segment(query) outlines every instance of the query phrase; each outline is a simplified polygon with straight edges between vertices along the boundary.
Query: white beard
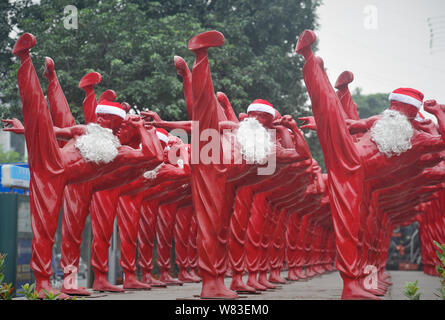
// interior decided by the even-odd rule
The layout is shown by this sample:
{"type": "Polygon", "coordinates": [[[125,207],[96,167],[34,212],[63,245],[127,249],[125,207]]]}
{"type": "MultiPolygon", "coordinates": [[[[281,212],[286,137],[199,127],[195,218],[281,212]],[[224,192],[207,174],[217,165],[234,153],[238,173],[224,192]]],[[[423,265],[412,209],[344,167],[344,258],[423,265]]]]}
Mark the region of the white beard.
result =
{"type": "Polygon", "coordinates": [[[111,129],[103,128],[97,124],[91,122],[87,127],[86,133],[78,138],[75,143],[76,148],[79,150],[84,160],[90,162],[101,163],[99,162],[107,163],[112,162],[118,154],[118,149],[121,145],[119,139],[113,134],[111,129]]]}
{"type": "Polygon", "coordinates": [[[405,115],[393,110],[384,110],[382,118],[376,121],[371,130],[371,140],[375,142],[380,152],[384,154],[388,157],[391,157],[395,155],[399,155],[408,150],[412,147],[411,141],[414,131],[411,124],[405,115]]]}
{"type": "Polygon", "coordinates": [[[254,118],[247,118],[240,122],[239,127],[236,133],[236,138],[239,143],[241,147],[241,153],[243,157],[248,163],[266,164],[268,155],[272,152],[273,144],[270,133],[262,126],[260,122],[254,118]]]}
{"type": "Polygon", "coordinates": [[[152,180],[156,178],[157,176],[158,171],[164,166],[164,162],[163,162],[160,164],[155,168],[153,170],[147,171],[143,174],[144,178],[147,179],[152,180]]]}

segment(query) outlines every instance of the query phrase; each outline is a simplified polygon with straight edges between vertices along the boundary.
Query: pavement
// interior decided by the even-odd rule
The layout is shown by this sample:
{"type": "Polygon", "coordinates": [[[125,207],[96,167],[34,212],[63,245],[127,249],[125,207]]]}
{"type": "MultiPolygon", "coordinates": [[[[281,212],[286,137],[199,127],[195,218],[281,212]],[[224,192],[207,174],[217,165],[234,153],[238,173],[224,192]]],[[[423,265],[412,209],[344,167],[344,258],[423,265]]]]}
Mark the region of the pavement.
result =
{"type": "MultiPolygon", "coordinates": [[[[306,281],[289,282],[279,286],[274,290],[269,290],[260,294],[250,295],[240,294],[240,300],[337,300],[341,298],[342,286],[342,282],[338,272],[332,272],[311,279],[306,281]]],[[[166,288],[153,288],[148,291],[127,291],[124,293],[108,293],[92,292],[92,296],[84,298],[87,300],[198,300],[201,289],[201,283],[187,283],[182,286],[170,286],[166,288]]],[[[420,271],[389,271],[393,285],[388,291],[383,300],[408,300],[403,294],[404,286],[407,281],[413,281],[418,280],[418,285],[422,294],[420,300],[440,300],[434,294],[440,285],[439,278],[427,275],[420,271]]],[[[228,288],[232,278],[226,278],[225,282],[228,288]]],[[[286,272],[282,272],[282,277],[286,277],[286,272]]]]}

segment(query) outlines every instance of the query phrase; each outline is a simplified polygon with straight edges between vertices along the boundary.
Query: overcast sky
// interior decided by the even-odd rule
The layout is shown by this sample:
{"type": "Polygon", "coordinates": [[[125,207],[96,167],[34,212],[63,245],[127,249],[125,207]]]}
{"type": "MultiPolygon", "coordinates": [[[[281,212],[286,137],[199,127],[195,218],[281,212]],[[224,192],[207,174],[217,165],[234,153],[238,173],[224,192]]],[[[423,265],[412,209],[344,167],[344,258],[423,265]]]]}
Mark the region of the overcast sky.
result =
{"type": "Polygon", "coordinates": [[[399,87],[412,87],[424,93],[427,100],[433,98],[445,105],[445,0],[426,0],[422,1],[410,0],[324,0],[324,4],[318,10],[320,28],[316,31],[319,41],[319,49],[318,53],[324,60],[330,80],[334,84],[338,75],[346,69],[354,73],[355,79],[350,88],[361,87],[365,93],[390,92],[399,87]],[[431,27],[434,35],[431,43],[431,27]]]}

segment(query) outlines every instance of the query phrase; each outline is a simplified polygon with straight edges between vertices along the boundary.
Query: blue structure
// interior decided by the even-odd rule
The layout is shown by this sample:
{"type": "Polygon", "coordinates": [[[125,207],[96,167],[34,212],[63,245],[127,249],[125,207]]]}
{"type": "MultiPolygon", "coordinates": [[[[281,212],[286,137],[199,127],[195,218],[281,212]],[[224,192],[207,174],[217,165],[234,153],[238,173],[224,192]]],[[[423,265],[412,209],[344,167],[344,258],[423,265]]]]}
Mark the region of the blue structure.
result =
{"type": "Polygon", "coordinates": [[[29,171],[29,167],[28,163],[0,163],[0,193],[9,193],[11,192],[19,194],[28,194],[28,191],[26,187],[21,188],[5,186],[1,185],[2,177],[3,166],[7,165],[12,166],[10,172],[12,178],[21,182],[24,183],[27,181],[29,185],[30,176],[29,171]]]}

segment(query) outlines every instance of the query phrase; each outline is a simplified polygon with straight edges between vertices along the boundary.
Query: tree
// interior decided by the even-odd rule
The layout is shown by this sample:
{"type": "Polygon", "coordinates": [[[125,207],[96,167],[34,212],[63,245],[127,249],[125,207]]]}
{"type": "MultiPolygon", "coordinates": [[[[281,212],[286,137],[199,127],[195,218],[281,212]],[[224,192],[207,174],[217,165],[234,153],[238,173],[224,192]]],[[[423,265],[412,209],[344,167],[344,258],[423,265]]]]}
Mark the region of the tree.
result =
{"type": "Polygon", "coordinates": [[[18,152],[12,150],[5,152],[3,151],[3,147],[4,146],[0,145],[0,163],[9,163],[18,162],[21,160],[18,152]]]}
{"type": "MultiPolygon", "coordinates": [[[[193,62],[193,54],[187,50],[187,42],[195,34],[211,29],[217,29],[226,35],[226,44],[221,48],[212,50],[210,55],[215,89],[226,93],[237,112],[244,112],[250,102],[257,98],[264,98],[273,103],[281,113],[297,115],[307,99],[301,77],[302,59],[292,52],[298,35],[305,29],[315,27],[315,10],[320,1],[302,0],[298,1],[286,0],[269,1],[239,0],[235,1],[183,0],[148,1],[142,0],[119,1],[65,0],[41,0],[39,6],[29,0],[17,0],[11,12],[16,27],[23,32],[32,32],[37,38],[38,44],[32,51],[37,70],[43,71],[43,58],[50,55],[55,61],[56,71],[73,113],[78,121],[82,121],[81,105],[84,93],[77,88],[78,81],[86,73],[93,70],[102,73],[103,81],[98,89],[99,93],[109,88],[117,92],[119,101],[128,101],[137,111],[147,107],[157,112],[167,120],[186,119],[185,106],[180,83],[177,78],[173,62],[174,55],[183,55],[190,66],[193,62]],[[78,30],[66,30],[63,25],[65,5],[75,5],[78,11],[78,30]]],[[[19,102],[15,77],[18,61],[9,66],[9,79],[1,84],[0,90],[3,94],[3,100],[12,106],[7,110],[3,110],[6,116],[20,116],[18,108],[19,102]]]]}
{"type": "MultiPolygon", "coordinates": [[[[84,93],[76,87],[82,76],[91,70],[102,73],[103,81],[97,88],[97,95],[108,89],[116,90],[118,101],[126,101],[137,110],[148,108],[157,112],[164,120],[182,120],[187,118],[181,83],[176,75],[173,60],[174,55],[183,56],[191,68],[195,56],[187,49],[187,41],[198,33],[213,29],[221,31],[227,37],[224,47],[212,49],[210,57],[215,90],[226,93],[237,113],[244,112],[253,99],[262,98],[271,102],[281,114],[290,114],[295,117],[309,115],[307,94],[302,79],[303,58],[293,52],[297,36],[305,29],[313,29],[317,26],[315,12],[320,0],[227,0],[223,1],[207,0],[166,0],[158,1],[146,0],[108,1],[80,0],[41,0],[39,6],[30,0],[16,0],[8,12],[14,27],[22,32],[32,32],[37,38],[37,45],[32,51],[32,57],[39,75],[43,72],[43,58],[48,55],[54,59],[57,74],[73,114],[79,123],[83,123],[82,104],[84,93]],[[64,7],[72,4],[78,9],[78,29],[64,29],[64,7]]],[[[0,83],[1,100],[8,104],[0,107],[1,116],[22,118],[16,76],[19,62],[14,58],[8,62],[6,80],[0,83]]],[[[314,156],[323,167],[322,154],[316,134],[307,134],[308,141],[314,156]]],[[[47,79],[40,78],[44,92],[47,79]]]]}
{"type": "Polygon", "coordinates": [[[11,50],[12,39],[9,38],[9,35],[12,30],[12,23],[10,23],[10,19],[9,14],[11,12],[12,6],[8,1],[2,1],[0,4],[0,79],[2,82],[5,78],[8,71],[9,66],[11,63],[11,56],[9,51],[11,50]]]}
{"type": "Polygon", "coordinates": [[[352,95],[354,100],[358,107],[358,111],[360,118],[366,118],[380,113],[389,107],[389,103],[388,98],[389,94],[385,93],[377,93],[373,94],[363,95],[360,88],[356,88],[352,95]]]}

